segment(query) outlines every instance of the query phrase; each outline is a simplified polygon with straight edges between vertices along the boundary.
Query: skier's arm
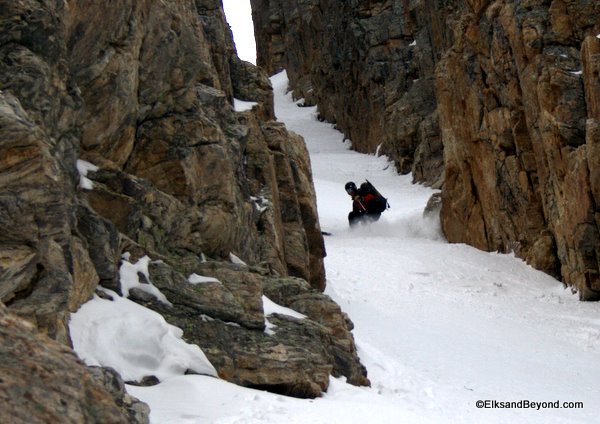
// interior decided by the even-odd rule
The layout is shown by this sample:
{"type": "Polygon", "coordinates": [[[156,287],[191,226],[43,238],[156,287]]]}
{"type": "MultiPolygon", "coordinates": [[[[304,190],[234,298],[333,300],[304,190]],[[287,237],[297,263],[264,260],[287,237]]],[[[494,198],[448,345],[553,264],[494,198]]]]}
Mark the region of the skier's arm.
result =
{"type": "Polygon", "coordinates": [[[357,207],[357,209],[361,212],[366,212],[366,208],[363,202],[362,201],[361,196],[358,195],[354,197],[354,203],[357,207]]]}

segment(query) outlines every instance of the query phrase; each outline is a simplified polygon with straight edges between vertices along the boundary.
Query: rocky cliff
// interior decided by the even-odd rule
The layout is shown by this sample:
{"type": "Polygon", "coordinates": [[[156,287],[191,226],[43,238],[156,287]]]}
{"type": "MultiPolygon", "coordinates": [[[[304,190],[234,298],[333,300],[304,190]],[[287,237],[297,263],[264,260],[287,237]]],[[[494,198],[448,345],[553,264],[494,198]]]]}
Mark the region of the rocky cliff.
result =
{"type": "Polygon", "coordinates": [[[596,1],[552,0],[448,0],[380,0],[338,2],[326,0],[252,0],[258,47],[258,62],[271,72],[286,68],[298,96],[318,104],[321,115],[339,126],[357,150],[389,154],[400,172],[412,171],[416,181],[442,187],[442,225],[449,242],[466,242],[484,250],[513,251],[535,267],[565,281],[585,300],[600,299],[600,240],[598,210],[598,153],[599,133],[600,4],[596,1]]]}
{"type": "MultiPolygon", "coordinates": [[[[319,226],[309,158],[302,139],[273,120],[271,85],[263,71],[237,58],[220,0],[64,1],[0,0],[0,299],[9,309],[0,308],[4,320],[0,356],[27,355],[23,349],[11,350],[14,341],[34,336],[35,342],[26,342],[32,367],[51,356],[65,370],[76,367],[80,379],[114,409],[110,422],[148,419],[142,407],[127,407],[117,375],[109,378],[104,371],[89,371],[70,353],[69,318],[101,285],[122,294],[118,272],[122,263],[148,256],[150,281],[169,299],[169,307],[143,292],[131,291],[130,298],[163,314],[168,321],[184,329],[184,339],[198,343],[222,377],[237,383],[292,395],[314,397],[327,388],[329,374],[344,375],[354,384],[368,384],[365,368],[358,361],[348,318],[322,291],[324,287],[324,245],[319,226]],[[305,321],[278,315],[276,334],[265,334],[262,295],[309,316],[305,321]],[[217,277],[221,283],[193,286],[187,280],[193,274],[217,277]],[[233,98],[257,102],[251,111],[235,112],[233,98]],[[117,395],[101,386],[118,387],[117,395]]],[[[55,386],[39,387],[27,376],[4,379],[23,372],[2,359],[0,416],[22,410],[14,422],[87,422],[90,399],[73,387],[73,413],[63,409],[60,395],[49,395],[43,408],[32,407],[39,393],[53,391],[55,386]],[[23,410],[36,411],[27,421],[23,410]]],[[[39,368],[41,382],[53,378],[53,370],[39,368]]]]}

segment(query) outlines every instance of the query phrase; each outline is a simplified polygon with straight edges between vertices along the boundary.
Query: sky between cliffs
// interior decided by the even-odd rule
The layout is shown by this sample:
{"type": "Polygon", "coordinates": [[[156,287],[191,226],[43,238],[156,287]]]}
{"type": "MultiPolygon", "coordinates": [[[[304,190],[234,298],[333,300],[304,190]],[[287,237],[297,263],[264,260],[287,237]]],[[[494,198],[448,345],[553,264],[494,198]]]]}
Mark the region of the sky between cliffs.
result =
{"type": "Polygon", "coordinates": [[[256,51],[253,24],[251,12],[250,0],[223,0],[223,7],[226,15],[226,19],[232,30],[237,52],[240,59],[256,64],[256,51]]]}

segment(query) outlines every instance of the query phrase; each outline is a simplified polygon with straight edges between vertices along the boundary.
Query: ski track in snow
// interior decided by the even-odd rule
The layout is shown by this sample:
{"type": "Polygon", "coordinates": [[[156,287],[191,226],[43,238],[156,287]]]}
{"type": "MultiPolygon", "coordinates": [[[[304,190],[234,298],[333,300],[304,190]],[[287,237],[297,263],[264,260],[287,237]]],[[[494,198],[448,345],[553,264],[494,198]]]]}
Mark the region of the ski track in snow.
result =
{"type": "MultiPolygon", "coordinates": [[[[441,233],[438,219],[423,218],[422,210],[434,190],[411,183],[411,176],[398,176],[388,159],[350,151],[350,143],[330,124],[318,122],[315,107],[300,107],[286,94],[287,80],[284,73],[272,77],[277,118],[305,138],[310,153],[321,228],[333,235],[325,237],[327,285],[326,291],[355,322],[353,332],[361,360],[368,370],[371,388],[347,385],[344,378],[331,378],[327,393],[315,400],[301,400],[240,387],[209,376],[184,375],[170,362],[175,354],[211,374],[203,354],[179,342],[168,341],[172,350],[155,367],[168,376],[154,387],[127,386],[128,392],[151,405],[151,424],[242,423],[255,424],[281,422],[288,424],[487,423],[594,423],[600,414],[600,303],[583,303],[557,280],[533,269],[514,256],[482,252],[466,245],[447,243],[441,233]],[[346,219],[352,204],[343,187],[350,179],[359,184],[367,177],[389,200],[391,207],[376,223],[350,230],[346,219]],[[476,408],[477,400],[504,402],[584,402],[584,409],[476,408]]],[[[108,302],[97,298],[74,315],[71,326],[77,354],[93,363],[109,363],[125,376],[142,374],[128,358],[138,356],[140,343],[162,353],[162,334],[174,333],[159,315],[143,316],[131,301],[108,302]],[[136,314],[131,323],[148,322],[158,335],[128,343],[129,337],[114,337],[113,333],[133,326],[121,320],[136,314]],[[97,317],[102,313],[111,318],[109,323],[97,317]],[[84,337],[95,331],[99,337],[84,337]]]]}

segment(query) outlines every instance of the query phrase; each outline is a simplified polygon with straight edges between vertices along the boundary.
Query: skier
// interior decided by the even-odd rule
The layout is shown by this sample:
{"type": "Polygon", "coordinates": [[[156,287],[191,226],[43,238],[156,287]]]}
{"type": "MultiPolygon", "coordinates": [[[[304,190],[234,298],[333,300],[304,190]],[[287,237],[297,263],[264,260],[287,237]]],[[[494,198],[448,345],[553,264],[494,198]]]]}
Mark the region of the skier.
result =
{"type": "Polygon", "coordinates": [[[367,179],[358,189],[355,183],[351,181],[345,184],[345,191],[350,195],[353,200],[352,210],[348,216],[349,223],[351,227],[360,222],[366,223],[377,221],[380,217],[381,213],[388,207],[387,199],[382,196],[372,185],[367,179]]]}

